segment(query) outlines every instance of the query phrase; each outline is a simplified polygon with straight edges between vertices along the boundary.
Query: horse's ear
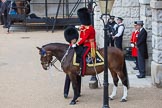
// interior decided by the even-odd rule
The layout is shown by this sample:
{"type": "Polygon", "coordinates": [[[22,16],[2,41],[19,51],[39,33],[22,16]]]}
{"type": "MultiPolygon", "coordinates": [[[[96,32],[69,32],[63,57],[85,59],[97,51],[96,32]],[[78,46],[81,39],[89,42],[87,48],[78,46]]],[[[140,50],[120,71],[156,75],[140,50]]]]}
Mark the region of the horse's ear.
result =
{"type": "Polygon", "coordinates": [[[42,48],[36,47],[40,52],[42,48]]]}

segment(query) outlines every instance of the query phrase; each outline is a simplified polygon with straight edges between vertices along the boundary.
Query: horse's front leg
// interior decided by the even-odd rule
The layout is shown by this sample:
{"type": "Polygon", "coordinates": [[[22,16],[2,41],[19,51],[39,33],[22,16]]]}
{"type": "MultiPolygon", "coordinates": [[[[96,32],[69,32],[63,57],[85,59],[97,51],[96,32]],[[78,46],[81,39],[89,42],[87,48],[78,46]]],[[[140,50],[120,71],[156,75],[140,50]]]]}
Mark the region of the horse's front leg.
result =
{"type": "Polygon", "coordinates": [[[116,72],[111,69],[110,69],[112,77],[113,77],[113,80],[114,84],[112,93],[109,97],[110,100],[113,100],[117,93],[117,89],[118,83],[119,80],[116,72]]]}
{"type": "Polygon", "coordinates": [[[75,105],[76,103],[76,101],[79,95],[78,83],[77,79],[77,75],[73,74],[70,74],[69,76],[71,80],[74,93],[74,96],[70,104],[71,105],[75,105]]]}

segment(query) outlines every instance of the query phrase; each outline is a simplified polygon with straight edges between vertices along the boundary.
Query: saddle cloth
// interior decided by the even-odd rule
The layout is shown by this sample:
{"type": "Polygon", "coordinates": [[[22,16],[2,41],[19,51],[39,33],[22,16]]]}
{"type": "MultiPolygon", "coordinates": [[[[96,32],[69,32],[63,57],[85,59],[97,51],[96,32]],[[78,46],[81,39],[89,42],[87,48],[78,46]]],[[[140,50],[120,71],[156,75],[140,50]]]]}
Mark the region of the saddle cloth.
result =
{"type": "MultiPolygon", "coordinates": [[[[104,59],[97,50],[96,53],[96,58],[94,64],[93,61],[90,59],[92,58],[86,57],[86,62],[88,67],[99,66],[104,64],[104,59]]],[[[78,59],[82,59],[81,58],[77,56],[76,52],[74,52],[73,61],[73,65],[78,66],[80,65],[80,60],[78,59]]]]}

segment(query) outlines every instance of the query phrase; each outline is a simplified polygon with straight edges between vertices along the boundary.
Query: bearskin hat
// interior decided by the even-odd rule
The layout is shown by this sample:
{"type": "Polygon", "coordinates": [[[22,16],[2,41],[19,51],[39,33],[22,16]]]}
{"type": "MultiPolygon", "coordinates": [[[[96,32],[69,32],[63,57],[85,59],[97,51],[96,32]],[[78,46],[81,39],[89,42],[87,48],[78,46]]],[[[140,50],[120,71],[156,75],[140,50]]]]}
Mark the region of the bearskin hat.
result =
{"type": "Polygon", "coordinates": [[[64,36],[66,41],[70,43],[72,42],[70,41],[74,39],[78,40],[79,36],[79,34],[76,28],[72,26],[68,26],[64,31],[64,36]]]}
{"type": "Polygon", "coordinates": [[[81,8],[77,10],[77,14],[80,20],[80,23],[84,25],[91,25],[91,17],[90,13],[88,9],[84,7],[85,8],[81,8]]]}

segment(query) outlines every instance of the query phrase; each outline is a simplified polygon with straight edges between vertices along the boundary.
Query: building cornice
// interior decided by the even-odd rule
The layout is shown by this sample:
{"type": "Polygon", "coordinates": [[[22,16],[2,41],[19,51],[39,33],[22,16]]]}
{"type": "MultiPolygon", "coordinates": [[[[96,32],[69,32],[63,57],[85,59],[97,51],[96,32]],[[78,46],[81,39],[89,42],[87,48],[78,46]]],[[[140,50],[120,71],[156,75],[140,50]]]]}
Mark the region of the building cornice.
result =
{"type": "Polygon", "coordinates": [[[150,1],[152,0],[139,0],[139,3],[142,4],[150,4],[150,1]]]}

